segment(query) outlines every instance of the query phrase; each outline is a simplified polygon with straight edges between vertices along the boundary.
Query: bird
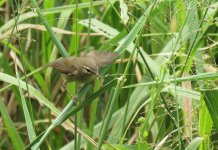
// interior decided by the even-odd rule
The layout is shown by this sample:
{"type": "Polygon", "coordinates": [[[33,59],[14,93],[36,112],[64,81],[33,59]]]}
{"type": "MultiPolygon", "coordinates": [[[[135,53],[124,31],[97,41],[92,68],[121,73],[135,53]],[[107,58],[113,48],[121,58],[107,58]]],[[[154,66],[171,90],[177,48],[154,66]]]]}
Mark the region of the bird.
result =
{"type": "Polygon", "coordinates": [[[93,50],[88,52],[82,53],[79,57],[75,56],[70,56],[63,58],[61,58],[57,60],[47,64],[46,67],[51,67],[55,69],[61,73],[63,77],[64,81],[64,84],[74,81],[82,83],[86,83],[90,82],[94,80],[98,77],[100,77],[99,72],[100,69],[105,66],[113,62],[118,57],[118,53],[114,52],[100,51],[98,51],[93,50]]]}

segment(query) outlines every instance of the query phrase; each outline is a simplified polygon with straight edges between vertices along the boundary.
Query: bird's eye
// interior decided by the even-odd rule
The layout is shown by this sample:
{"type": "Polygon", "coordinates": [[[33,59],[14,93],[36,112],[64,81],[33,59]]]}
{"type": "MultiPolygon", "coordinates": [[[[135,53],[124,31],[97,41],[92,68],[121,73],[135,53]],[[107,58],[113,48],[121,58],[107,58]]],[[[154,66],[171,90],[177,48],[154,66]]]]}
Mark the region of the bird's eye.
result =
{"type": "Polygon", "coordinates": [[[86,66],[82,66],[83,68],[83,72],[86,74],[95,74],[95,72],[93,70],[86,66]]]}
{"type": "Polygon", "coordinates": [[[92,70],[88,68],[85,68],[83,69],[84,73],[88,74],[92,74],[94,72],[92,70]]]}
{"type": "Polygon", "coordinates": [[[92,70],[91,70],[87,68],[86,67],[86,71],[89,73],[92,73],[92,70]]]}

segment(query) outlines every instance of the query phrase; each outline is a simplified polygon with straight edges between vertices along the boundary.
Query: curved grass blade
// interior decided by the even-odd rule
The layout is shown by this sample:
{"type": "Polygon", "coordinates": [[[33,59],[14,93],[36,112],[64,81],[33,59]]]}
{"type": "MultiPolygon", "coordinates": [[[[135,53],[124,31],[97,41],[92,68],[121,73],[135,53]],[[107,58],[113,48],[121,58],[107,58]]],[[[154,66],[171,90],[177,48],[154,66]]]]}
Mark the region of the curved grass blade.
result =
{"type": "Polygon", "coordinates": [[[203,150],[206,149],[206,148],[210,141],[210,135],[213,123],[210,115],[203,98],[203,95],[201,95],[200,102],[199,119],[199,135],[200,137],[204,137],[204,141],[200,144],[199,150],[203,150]]]}
{"type": "Polygon", "coordinates": [[[32,5],[35,7],[36,8],[34,8],[40,19],[44,25],[51,37],[53,41],[60,53],[63,57],[69,56],[69,55],[59,39],[57,37],[54,32],[50,26],[48,22],[44,17],[38,5],[35,0],[31,0],[32,5]]]}
{"type": "Polygon", "coordinates": [[[0,106],[1,110],[0,108],[1,116],[2,118],[8,133],[13,145],[13,147],[15,150],[19,150],[24,149],[24,144],[19,134],[18,133],[18,132],[13,123],[13,122],[10,117],[4,104],[3,105],[3,101],[1,97],[0,98],[0,106]]]}
{"type": "Polygon", "coordinates": [[[27,126],[28,136],[31,143],[36,137],[36,135],[35,130],[33,125],[35,124],[33,123],[28,109],[25,98],[24,97],[20,82],[20,80],[16,64],[15,63],[15,68],[17,79],[19,90],[22,104],[23,110],[24,115],[26,124],[27,126]]]}
{"type": "MultiPolygon", "coordinates": [[[[30,85],[28,85],[28,87],[30,94],[34,96],[39,102],[43,104],[50,109],[56,114],[60,113],[59,112],[59,110],[50,102],[37,90],[32,86],[30,85]]],[[[17,79],[12,76],[2,73],[0,73],[0,80],[14,85],[19,86],[17,79]]],[[[26,83],[20,80],[20,85],[22,89],[27,90],[26,83]]]]}
{"type": "Polygon", "coordinates": [[[144,86],[157,85],[165,83],[167,84],[168,83],[177,83],[187,81],[193,81],[206,80],[211,79],[209,80],[214,80],[218,78],[218,73],[216,72],[209,72],[205,73],[202,73],[195,75],[183,77],[180,77],[175,79],[171,79],[160,81],[155,81],[143,83],[141,83],[125,86],[122,88],[130,88],[140,86],[144,86]]]}
{"type": "Polygon", "coordinates": [[[113,81],[112,79],[112,81],[108,83],[103,87],[99,90],[94,93],[85,100],[83,101],[78,105],[72,108],[71,109],[66,117],[64,118],[63,119],[60,123],[64,122],[66,120],[71,116],[77,112],[81,109],[85,107],[85,106],[89,104],[94,100],[100,95],[102,94],[107,90],[108,90],[114,86],[116,82],[115,78],[113,81]]]}
{"type": "Polygon", "coordinates": [[[205,138],[196,137],[198,138],[196,138],[187,146],[185,150],[196,150],[200,144],[203,140],[205,138]]]}
{"type": "MultiPolygon", "coordinates": [[[[76,7],[76,5],[69,5],[67,6],[63,6],[51,8],[43,10],[42,9],[42,14],[45,15],[53,14],[57,13],[61,13],[61,12],[70,10],[73,11],[76,7]]],[[[35,17],[37,17],[37,13],[33,11],[34,12],[30,12],[22,14],[21,14],[17,22],[17,24],[18,24],[28,19],[35,17]]],[[[14,26],[15,22],[14,19],[12,19],[8,21],[4,25],[0,27],[0,33],[4,32],[14,26]]],[[[89,3],[80,3],[79,5],[78,3],[78,8],[87,8],[89,7],[89,3]]],[[[105,1],[95,1],[97,2],[93,2],[93,6],[96,6],[105,4],[105,1]]]]}
{"type": "Polygon", "coordinates": [[[218,100],[217,102],[218,94],[218,90],[216,89],[210,89],[202,91],[202,94],[204,98],[205,103],[209,112],[213,122],[216,130],[218,131],[218,108],[217,110],[218,106],[218,100]]]}

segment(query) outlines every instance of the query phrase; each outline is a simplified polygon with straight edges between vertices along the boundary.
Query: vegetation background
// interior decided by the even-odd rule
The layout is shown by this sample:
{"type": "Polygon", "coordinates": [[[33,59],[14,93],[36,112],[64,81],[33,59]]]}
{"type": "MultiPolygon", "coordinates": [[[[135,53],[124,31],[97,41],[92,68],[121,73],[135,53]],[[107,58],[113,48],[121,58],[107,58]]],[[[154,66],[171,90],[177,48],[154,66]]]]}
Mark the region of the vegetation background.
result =
{"type": "Polygon", "coordinates": [[[203,150],[210,149],[218,149],[218,93],[217,89],[218,37],[218,2],[214,0],[103,0],[96,1],[92,0],[71,0],[67,1],[59,0],[21,0],[0,0],[0,71],[0,113],[0,149],[38,149],[81,149],[131,149],[141,150],[152,149],[185,149],[190,150],[199,149],[203,150]],[[43,68],[44,65],[61,57],[72,55],[78,56],[82,52],[93,49],[100,51],[114,51],[119,53],[119,59],[112,65],[104,68],[101,72],[102,78],[96,80],[94,84],[81,84],[73,82],[67,85],[67,90],[63,89],[59,73],[49,68],[43,68]],[[73,102],[73,97],[77,97],[78,103],[73,102]]]}

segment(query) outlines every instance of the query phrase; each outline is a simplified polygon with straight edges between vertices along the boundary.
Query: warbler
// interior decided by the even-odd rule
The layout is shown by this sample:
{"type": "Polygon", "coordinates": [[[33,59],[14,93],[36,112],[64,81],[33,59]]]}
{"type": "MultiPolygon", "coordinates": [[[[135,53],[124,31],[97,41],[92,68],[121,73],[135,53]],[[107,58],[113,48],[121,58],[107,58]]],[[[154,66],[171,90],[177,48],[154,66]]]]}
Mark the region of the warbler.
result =
{"type": "Polygon", "coordinates": [[[85,53],[78,57],[74,56],[71,56],[59,59],[46,65],[46,67],[51,67],[57,70],[63,75],[64,79],[64,83],[66,84],[67,82],[76,81],[84,83],[90,82],[100,76],[99,73],[100,68],[109,64],[116,59],[117,59],[118,55],[117,53],[113,52],[104,52],[94,51],[95,50],[85,53]]]}

